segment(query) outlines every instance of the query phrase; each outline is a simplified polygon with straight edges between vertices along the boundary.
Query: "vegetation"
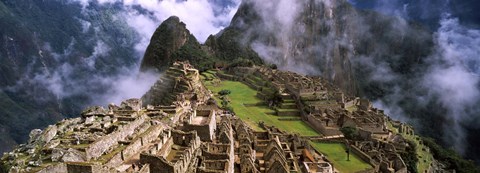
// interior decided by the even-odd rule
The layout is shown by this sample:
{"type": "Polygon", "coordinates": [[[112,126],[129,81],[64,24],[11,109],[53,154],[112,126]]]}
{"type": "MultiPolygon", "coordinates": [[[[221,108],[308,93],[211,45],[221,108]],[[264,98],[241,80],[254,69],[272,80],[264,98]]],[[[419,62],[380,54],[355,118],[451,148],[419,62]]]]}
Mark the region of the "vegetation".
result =
{"type": "Polygon", "coordinates": [[[268,67],[272,69],[278,69],[277,65],[275,64],[269,64],[268,67]]]}
{"type": "Polygon", "coordinates": [[[229,90],[224,89],[220,91],[219,90],[218,95],[223,96],[225,96],[231,94],[231,91],[229,90]]]}
{"type": "Polygon", "coordinates": [[[345,138],[352,140],[357,139],[358,137],[358,132],[357,128],[353,127],[343,127],[339,130],[344,134],[345,138]]]}
{"type": "Polygon", "coordinates": [[[238,58],[234,60],[232,60],[234,61],[228,64],[228,68],[239,67],[252,67],[255,63],[251,60],[242,58],[238,58]]]}
{"type": "MultiPolygon", "coordinates": [[[[427,150],[426,150],[424,144],[423,146],[417,135],[413,135],[404,133],[400,133],[407,141],[409,145],[409,147],[407,147],[407,153],[403,153],[401,156],[404,160],[406,164],[408,169],[412,169],[416,167],[416,171],[414,172],[424,172],[429,169],[430,165],[433,161],[433,157],[431,153],[427,150]],[[414,150],[416,154],[412,155],[412,153],[414,150]],[[412,157],[415,156],[415,158],[412,157]]],[[[395,133],[399,133],[399,129],[395,128],[391,122],[387,122],[387,127],[395,133]]]]}
{"type": "Polygon", "coordinates": [[[347,149],[345,145],[341,143],[327,143],[311,142],[310,144],[318,151],[322,153],[326,156],[328,157],[328,158],[336,169],[343,173],[351,173],[368,169],[372,169],[372,166],[362,160],[356,155],[352,152],[350,152],[350,157],[348,162],[347,157],[346,149],[347,151],[347,149]]]}
{"type": "Polygon", "coordinates": [[[430,148],[431,152],[435,158],[445,164],[446,164],[448,170],[449,169],[455,169],[457,172],[462,173],[471,173],[480,172],[479,168],[477,167],[473,161],[469,161],[464,159],[452,149],[445,149],[439,145],[438,145],[434,139],[430,138],[423,138],[424,144],[430,148]]]}
{"type": "MultiPolygon", "coordinates": [[[[218,92],[219,97],[222,101],[221,100],[222,108],[226,109],[227,108],[230,101],[228,97],[228,95],[232,92],[229,90],[224,89],[218,92]]],[[[230,108],[230,109],[234,110],[231,108],[230,108]]]]}
{"type": "Polygon", "coordinates": [[[235,62],[236,59],[242,59],[250,61],[255,64],[262,64],[263,62],[257,53],[252,49],[239,41],[243,39],[243,33],[240,31],[231,27],[226,27],[218,37],[212,35],[206,40],[205,45],[209,47],[215,53],[213,53],[217,60],[221,61],[230,62],[233,60],[235,62]]]}
{"type": "Polygon", "coordinates": [[[268,95],[267,101],[268,101],[270,107],[277,108],[281,106],[283,102],[283,100],[279,91],[276,91],[272,94],[268,95]]]}
{"type": "MultiPolygon", "coordinates": [[[[228,107],[233,110],[234,110],[235,114],[256,130],[263,130],[259,125],[260,122],[263,122],[267,125],[274,126],[282,130],[289,131],[287,132],[297,133],[304,136],[316,136],[320,135],[306,123],[300,120],[296,121],[282,121],[278,120],[279,117],[274,115],[274,111],[270,109],[265,105],[264,105],[262,100],[261,100],[255,96],[257,92],[246,85],[240,82],[232,81],[222,81],[218,86],[214,86],[211,82],[204,81],[205,85],[216,94],[222,90],[228,89],[232,92],[229,96],[231,101],[228,107]]],[[[221,101],[218,94],[216,100],[221,101]]]]}
{"type": "Polygon", "coordinates": [[[402,153],[400,153],[401,156],[407,166],[407,168],[408,172],[412,173],[416,173],[419,172],[417,168],[418,160],[419,160],[417,154],[417,145],[414,141],[408,140],[407,139],[408,147],[406,148],[406,152],[402,153]]]}

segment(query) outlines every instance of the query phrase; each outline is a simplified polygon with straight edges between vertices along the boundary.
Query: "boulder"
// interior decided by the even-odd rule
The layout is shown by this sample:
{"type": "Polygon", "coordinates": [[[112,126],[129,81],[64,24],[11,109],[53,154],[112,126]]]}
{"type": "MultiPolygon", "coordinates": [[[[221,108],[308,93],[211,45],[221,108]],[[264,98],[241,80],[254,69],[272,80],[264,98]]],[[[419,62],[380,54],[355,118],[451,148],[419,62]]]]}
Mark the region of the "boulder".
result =
{"type": "Polygon", "coordinates": [[[48,143],[49,142],[56,136],[57,132],[57,126],[53,125],[50,126],[42,133],[40,138],[44,143],[48,143]]]}
{"type": "Polygon", "coordinates": [[[51,158],[52,162],[56,162],[60,161],[60,160],[66,152],[66,150],[58,148],[54,148],[52,151],[52,155],[51,158]]]}
{"type": "Polygon", "coordinates": [[[113,111],[117,111],[120,107],[119,107],[115,104],[114,103],[110,103],[108,106],[109,110],[109,112],[113,113],[113,111]]]}
{"type": "Polygon", "coordinates": [[[70,148],[67,150],[55,148],[52,152],[52,156],[51,158],[53,162],[59,162],[57,161],[68,162],[82,162],[86,161],[86,157],[84,153],[75,149],[71,148],[70,148]]]}
{"type": "Polygon", "coordinates": [[[99,116],[105,116],[108,112],[103,107],[99,106],[92,106],[94,107],[90,107],[85,110],[81,113],[82,117],[99,116]]]}
{"type": "Polygon", "coordinates": [[[32,143],[38,140],[40,137],[42,133],[42,130],[38,129],[34,129],[30,132],[29,136],[30,138],[28,142],[28,143],[32,143]]]}
{"type": "Polygon", "coordinates": [[[47,145],[43,146],[48,149],[50,149],[54,148],[59,145],[61,141],[57,139],[56,140],[52,140],[45,144],[47,145]]]}
{"type": "Polygon", "coordinates": [[[38,167],[42,164],[41,160],[37,160],[39,161],[29,161],[28,164],[29,166],[38,167]]]}
{"type": "Polygon", "coordinates": [[[131,98],[133,99],[129,99],[122,102],[120,107],[125,110],[130,110],[137,111],[141,109],[142,107],[142,101],[139,99],[131,98]]]}
{"type": "Polygon", "coordinates": [[[85,118],[85,122],[84,122],[86,125],[90,125],[94,122],[96,117],[94,116],[90,116],[85,118]]]}

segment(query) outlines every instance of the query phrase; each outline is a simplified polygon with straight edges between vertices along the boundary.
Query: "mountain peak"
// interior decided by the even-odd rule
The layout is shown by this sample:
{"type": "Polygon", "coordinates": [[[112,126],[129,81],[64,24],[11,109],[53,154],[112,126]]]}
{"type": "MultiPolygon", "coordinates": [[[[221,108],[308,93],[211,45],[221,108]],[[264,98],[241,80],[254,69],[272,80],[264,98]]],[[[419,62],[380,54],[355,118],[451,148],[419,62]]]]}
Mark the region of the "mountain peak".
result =
{"type": "Polygon", "coordinates": [[[156,70],[160,71],[164,69],[166,65],[171,64],[171,57],[174,52],[179,49],[189,41],[189,39],[194,39],[191,41],[197,42],[190,32],[186,27],[185,23],[180,21],[179,17],[175,16],[171,16],[166,20],[157,28],[152,37],[149,46],[148,46],[141,64],[141,71],[156,70]]]}

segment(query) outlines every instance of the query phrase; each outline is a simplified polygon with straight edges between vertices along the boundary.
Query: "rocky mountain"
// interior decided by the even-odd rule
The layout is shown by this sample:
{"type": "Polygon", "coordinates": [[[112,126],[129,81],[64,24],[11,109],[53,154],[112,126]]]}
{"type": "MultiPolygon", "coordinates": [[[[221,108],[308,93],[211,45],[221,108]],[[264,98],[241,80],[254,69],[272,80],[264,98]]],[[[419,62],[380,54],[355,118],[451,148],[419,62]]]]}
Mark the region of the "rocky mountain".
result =
{"type": "Polygon", "coordinates": [[[27,140],[29,131],[33,128],[42,128],[51,123],[76,114],[87,105],[99,100],[106,91],[113,84],[108,81],[116,76],[121,72],[136,66],[136,53],[133,48],[138,40],[135,31],[130,28],[125,21],[115,20],[115,15],[119,10],[118,8],[101,6],[93,4],[87,8],[82,8],[80,4],[67,1],[43,1],[27,0],[17,1],[1,0],[0,5],[0,55],[0,145],[0,151],[6,151],[16,144],[27,140]]]}
{"type": "Polygon", "coordinates": [[[210,69],[216,64],[226,64],[236,59],[241,59],[250,60],[256,63],[262,63],[262,61],[258,55],[248,46],[238,41],[238,38],[241,37],[241,32],[228,28],[226,29],[216,36],[211,35],[204,44],[200,44],[197,40],[186,27],[186,26],[177,16],[172,16],[163,22],[156,30],[152,37],[149,45],[146,50],[144,58],[141,65],[141,70],[145,71],[151,69],[159,71],[164,71],[167,66],[177,60],[189,60],[193,64],[197,65],[200,70],[210,69]]]}

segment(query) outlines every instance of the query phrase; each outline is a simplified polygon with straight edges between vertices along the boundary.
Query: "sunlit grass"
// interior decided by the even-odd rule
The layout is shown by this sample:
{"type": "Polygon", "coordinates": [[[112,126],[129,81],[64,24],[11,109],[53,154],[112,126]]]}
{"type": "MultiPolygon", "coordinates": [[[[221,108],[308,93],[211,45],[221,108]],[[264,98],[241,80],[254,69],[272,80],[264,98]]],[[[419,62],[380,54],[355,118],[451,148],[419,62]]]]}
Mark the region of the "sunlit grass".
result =
{"type": "MultiPolygon", "coordinates": [[[[258,123],[262,121],[267,125],[278,127],[279,129],[284,130],[290,133],[296,133],[305,136],[318,136],[319,134],[307,124],[301,120],[293,121],[282,121],[278,120],[278,116],[274,115],[274,111],[266,106],[254,105],[263,102],[255,96],[257,92],[246,85],[240,82],[234,81],[222,81],[218,86],[214,86],[210,81],[204,81],[206,87],[216,94],[221,90],[226,89],[231,91],[231,94],[228,96],[231,101],[229,105],[233,108],[236,115],[247,123],[251,127],[256,130],[263,130],[259,127],[258,123]]],[[[217,96],[217,102],[220,103],[220,101],[217,96]]]]}
{"type": "Polygon", "coordinates": [[[343,173],[351,173],[368,169],[370,169],[373,167],[371,165],[365,162],[352,152],[350,152],[350,157],[348,162],[347,158],[346,147],[344,144],[340,143],[327,143],[311,142],[311,145],[318,151],[324,154],[329,160],[337,170],[343,173]]]}

